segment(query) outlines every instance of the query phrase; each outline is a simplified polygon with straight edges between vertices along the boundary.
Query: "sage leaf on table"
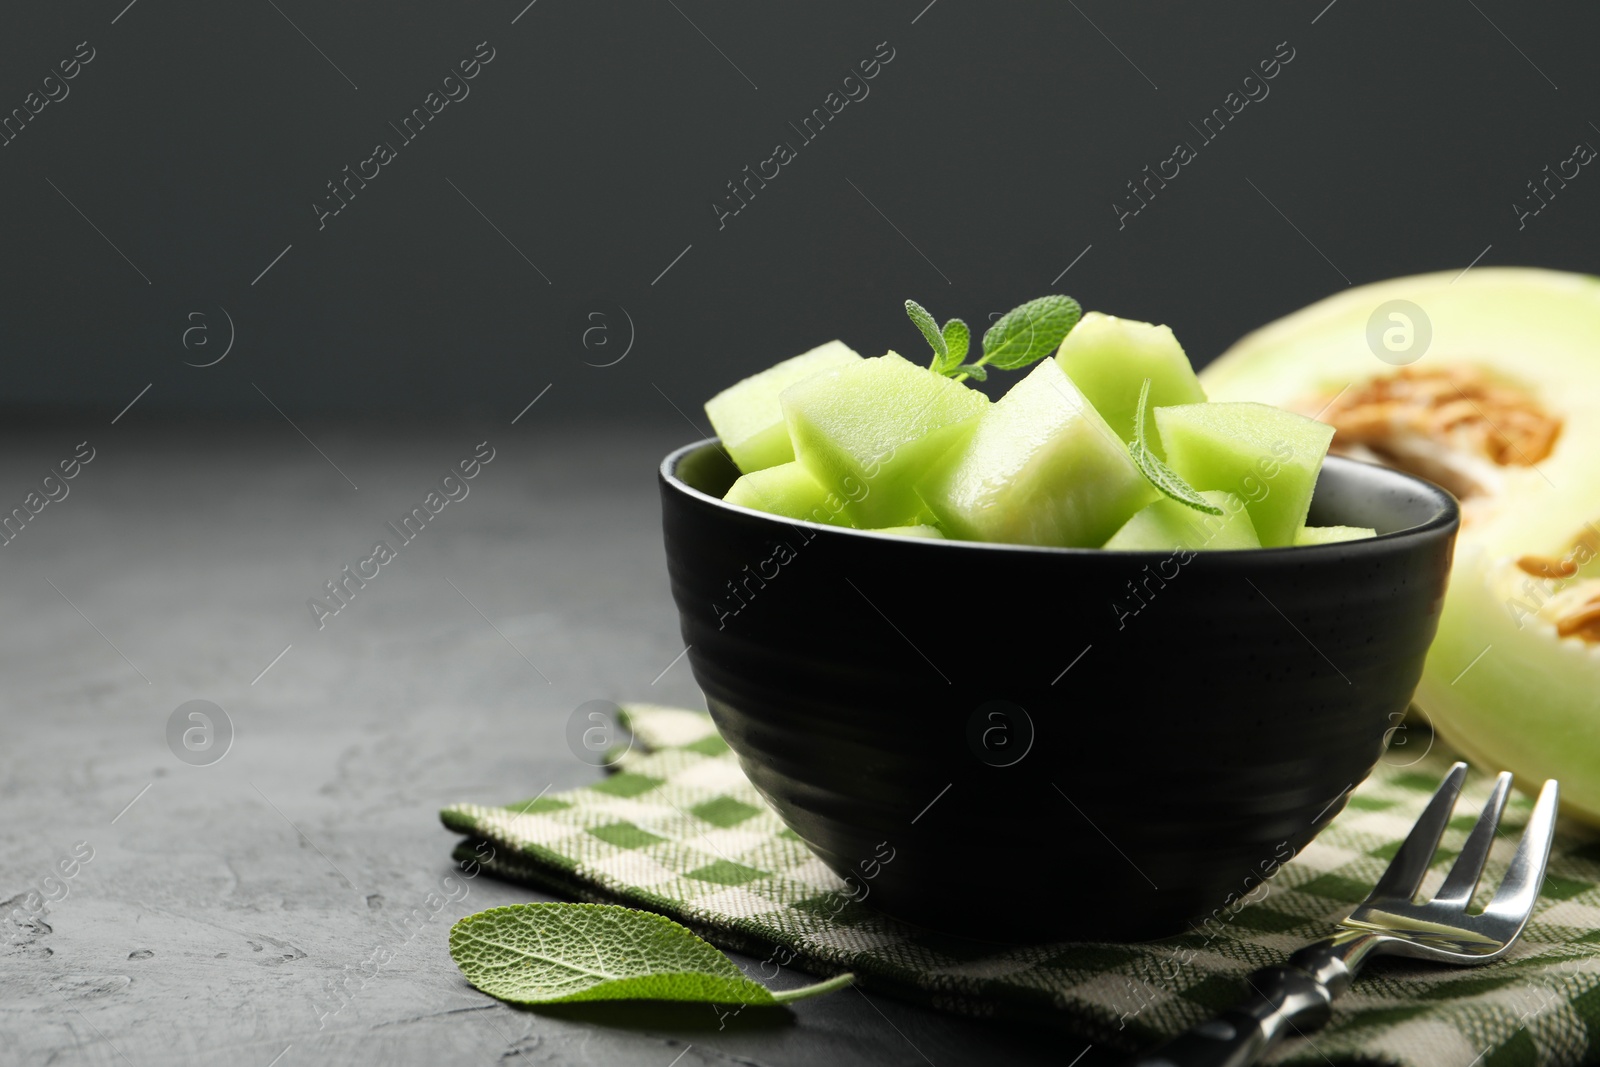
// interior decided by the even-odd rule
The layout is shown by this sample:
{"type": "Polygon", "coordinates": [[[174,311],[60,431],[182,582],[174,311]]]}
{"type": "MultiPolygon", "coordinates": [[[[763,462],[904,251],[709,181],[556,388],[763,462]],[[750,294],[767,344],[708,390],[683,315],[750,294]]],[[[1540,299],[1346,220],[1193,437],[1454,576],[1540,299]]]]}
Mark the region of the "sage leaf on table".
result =
{"type": "Polygon", "coordinates": [[[849,973],[812,985],[775,992],[748,978],[727,956],[683,926],[663,916],[619,906],[552,902],[521,904],[493,908],[458,920],[450,932],[450,954],[470,983],[483,992],[507,1002],[526,1005],[618,1000],[662,1000],[754,1005],[781,1004],[848,986],[854,979],[849,973]]]}

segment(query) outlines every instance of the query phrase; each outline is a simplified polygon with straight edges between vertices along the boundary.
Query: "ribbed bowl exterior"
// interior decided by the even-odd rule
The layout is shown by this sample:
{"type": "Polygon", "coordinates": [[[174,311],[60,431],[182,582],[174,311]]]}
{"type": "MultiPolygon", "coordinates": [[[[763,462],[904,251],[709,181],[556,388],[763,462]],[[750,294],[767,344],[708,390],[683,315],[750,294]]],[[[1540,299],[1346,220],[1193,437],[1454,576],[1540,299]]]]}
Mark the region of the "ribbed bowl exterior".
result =
{"type": "Polygon", "coordinates": [[[996,940],[1144,940],[1229,917],[1240,901],[1271,891],[1262,880],[1313,838],[1375,764],[1407,708],[1439,616],[1459,514],[1453,498],[1428,483],[1373,466],[1330,457],[1318,486],[1312,521],[1399,531],[1369,540],[1299,549],[1183,554],[1047,549],[898,538],[777,519],[717,500],[735,474],[712,441],[677,450],[661,466],[666,557],[690,662],[718,727],[750,779],[791,829],[870,906],[925,927],[996,940]]]}

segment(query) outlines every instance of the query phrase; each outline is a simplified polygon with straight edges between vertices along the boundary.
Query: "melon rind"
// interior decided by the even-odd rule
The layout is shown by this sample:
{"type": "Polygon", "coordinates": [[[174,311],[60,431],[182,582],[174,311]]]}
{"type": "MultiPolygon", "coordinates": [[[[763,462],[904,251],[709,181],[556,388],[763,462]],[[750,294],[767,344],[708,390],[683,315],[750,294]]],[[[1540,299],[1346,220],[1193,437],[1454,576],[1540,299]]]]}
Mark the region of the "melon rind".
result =
{"type": "Polygon", "coordinates": [[[1518,614],[1515,603],[1532,603],[1522,586],[1527,577],[1510,560],[1494,558],[1483,546],[1467,543],[1459,547],[1439,626],[1414,700],[1447,744],[1487,768],[1510,770],[1523,788],[1534,792],[1546,778],[1559,779],[1563,808],[1600,826],[1600,648],[1577,639],[1559,637],[1550,621],[1518,614]]]}

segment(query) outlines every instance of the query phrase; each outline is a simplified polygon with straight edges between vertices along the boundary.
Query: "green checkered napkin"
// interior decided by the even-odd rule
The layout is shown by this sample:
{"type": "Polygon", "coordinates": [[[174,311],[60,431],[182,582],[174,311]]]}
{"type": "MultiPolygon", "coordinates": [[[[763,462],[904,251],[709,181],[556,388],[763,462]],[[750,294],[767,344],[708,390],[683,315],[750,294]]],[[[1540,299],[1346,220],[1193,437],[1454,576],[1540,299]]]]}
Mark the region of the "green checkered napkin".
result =
{"type": "MultiPolygon", "coordinates": [[[[666,914],[726,948],[823,974],[853,970],[865,987],[956,1013],[1048,1021],[1093,1041],[1127,1049],[1145,1047],[1231,1005],[1247,991],[1244,976],[1323,936],[1373,885],[1448,767],[1451,758],[1437,749],[1405,768],[1384,763],[1352,795],[1345,811],[1270,882],[1264,898],[1239,910],[1222,926],[1146,945],[1061,943],[1005,948],[937,935],[897,922],[845,897],[843,883],[804,847],[757,795],[705,713],[633,704],[625,712],[636,743],[607,778],[588,786],[505,807],[456,805],[441,812],[445,826],[469,836],[456,853],[463,861],[494,853],[484,868],[497,875],[577,899],[625,904],[666,914]]],[[[1290,1064],[1516,1065],[1593,1063],[1600,1059],[1600,844],[1576,832],[1558,834],[1540,904],[1518,948],[1505,960],[1475,969],[1381,959],[1338,1001],[1329,1027],[1283,1044],[1267,1062],[1290,1064]]],[[[1472,773],[1432,882],[1436,886],[1493,782],[1489,775],[1472,773]]],[[[1532,804],[1518,793],[1508,804],[1502,835],[1518,835],[1532,804]]],[[[1498,884],[1506,856],[1496,855],[1484,877],[1487,888],[1498,884]]]]}

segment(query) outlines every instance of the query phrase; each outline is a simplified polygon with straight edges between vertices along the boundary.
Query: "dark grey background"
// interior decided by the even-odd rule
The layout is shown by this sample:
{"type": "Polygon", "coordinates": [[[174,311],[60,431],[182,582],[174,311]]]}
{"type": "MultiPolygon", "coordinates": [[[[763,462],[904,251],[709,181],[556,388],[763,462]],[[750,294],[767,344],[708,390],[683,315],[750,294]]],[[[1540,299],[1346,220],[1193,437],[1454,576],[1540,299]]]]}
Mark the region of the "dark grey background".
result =
{"type": "Polygon", "coordinates": [[[0,149],[3,397],[7,407],[119,409],[148,382],[147,410],[272,414],[250,381],[289,412],[514,412],[552,381],[549,409],[674,418],[661,392],[688,411],[730,380],[837,335],[868,354],[921,345],[898,308],[907,295],[971,322],[1053,289],[1112,312],[1170,323],[1199,363],[1252,327],[1354,282],[1481,261],[1589,268],[1600,225],[1586,173],[1520,233],[1511,203],[1594,130],[1593,14],[1574,4],[1303,2],[977,4],[962,0],[806,4],[494,2],[306,4],[302,1],[76,1],[7,10],[0,42],[0,111],[15,106],[84,39],[98,56],[13,144],[0,149]],[[313,204],[344,165],[354,165],[481,40],[496,59],[346,210],[319,232],[313,204]],[[883,40],[896,58],[749,207],[719,230],[712,204],[747,163],[753,166],[883,40]],[[1285,40],[1296,57],[1211,145],[1190,130],[1285,40]],[[1112,202],[1184,139],[1200,153],[1144,212],[1119,229],[1112,202]],[[237,323],[237,347],[218,367],[179,342],[197,310],[223,339],[222,306],[237,323]]]}
{"type": "Polygon", "coordinates": [[[309,0],[66,0],[0,12],[0,117],[86,40],[96,57],[0,156],[0,510],[12,508],[85,439],[97,459],[0,554],[0,900],[10,906],[81,839],[97,854],[43,923],[0,927],[0,1064],[580,1062],[642,1064],[1109,1063],[1115,1053],[1051,1031],[975,1022],[865,994],[838,994],[726,1032],[678,1013],[519,1013],[466,986],[445,950],[450,921],[537,893],[480,877],[330,1026],[318,1025],[315,1002],[453,868],[437,809],[454,801],[502,803],[596,779],[562,742],[569,714],[589,699],[695,704],[661,551],[653,468],[665,450],[701,432],[699,402],[734,379],[837,335],[866,353],[921,344],[899,309],[906,296],[972,322],[1054,289],[1108,312],[1169,322],[1201,363],[1248,329],[1353,282],[1477,262],[1589,268],[1600,233],[1587,169],[1520,232],[1512,203],[1594,129],[1593,17],[1574,6],[1485,0],[1387,6],[1354,0],[1185,6],[1149,3],[713,4],[704,0],[310,4],[309,0]],[[481,479],[323,630],[305,604],[482,439],[499,453],[481,479]],[[320,233],[312,204],[482,41],[496,58],[320,233]],[[719,230],[712,204],[885,41],[895,59],[748,207],[719,230]],[[199,698],[227,709],[237,742],[214,766],[185,766],[164,740],[173,709],[199,698]],[[1210,145],[1191,130],[1284,41],[1295,57],[1210,145]],[[1113,203],[1184,139],[1200,154],[1121,229],[1113,203]]]}

